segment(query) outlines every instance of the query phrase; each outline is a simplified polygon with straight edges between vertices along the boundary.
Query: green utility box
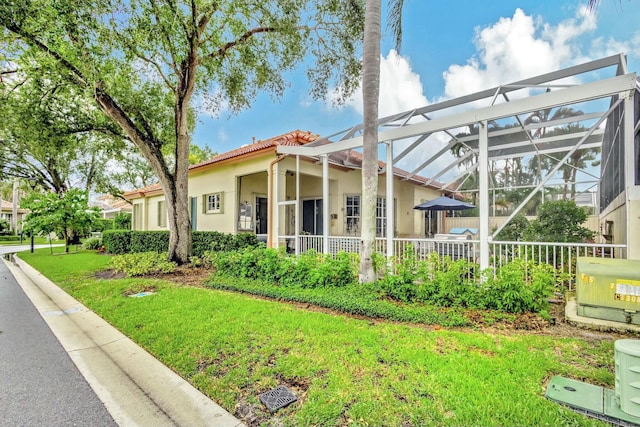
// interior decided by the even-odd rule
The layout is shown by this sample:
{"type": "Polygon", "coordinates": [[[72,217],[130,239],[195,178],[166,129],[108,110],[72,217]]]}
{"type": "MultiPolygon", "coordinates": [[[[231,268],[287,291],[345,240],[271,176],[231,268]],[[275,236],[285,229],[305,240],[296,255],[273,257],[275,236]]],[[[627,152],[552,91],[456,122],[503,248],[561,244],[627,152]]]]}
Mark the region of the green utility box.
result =
{"type": "Polygon", "coordinates": [[[578,309],[578,315],[588,317],[627,323],[640,324],[640,260],[613,259],[605,258],[578,257],[576,274],[577,278],[576,296],[578,309]]]}

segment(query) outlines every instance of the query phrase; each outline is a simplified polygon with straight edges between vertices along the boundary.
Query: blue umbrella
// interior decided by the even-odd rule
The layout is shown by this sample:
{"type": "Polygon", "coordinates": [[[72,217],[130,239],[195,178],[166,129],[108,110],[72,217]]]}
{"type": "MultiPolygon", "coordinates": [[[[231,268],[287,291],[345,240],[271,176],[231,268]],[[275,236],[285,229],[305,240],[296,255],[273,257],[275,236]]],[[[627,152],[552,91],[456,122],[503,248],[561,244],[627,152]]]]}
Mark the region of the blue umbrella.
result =
{"type": "Polygon", "coordinates": [[[428,201],[420,204],[414,207],[414,209],[419,210],[441,211],[446,210],[461,210],[472,209],[477,206],[461,201],[442,196],[433,200],[428,201]]]}

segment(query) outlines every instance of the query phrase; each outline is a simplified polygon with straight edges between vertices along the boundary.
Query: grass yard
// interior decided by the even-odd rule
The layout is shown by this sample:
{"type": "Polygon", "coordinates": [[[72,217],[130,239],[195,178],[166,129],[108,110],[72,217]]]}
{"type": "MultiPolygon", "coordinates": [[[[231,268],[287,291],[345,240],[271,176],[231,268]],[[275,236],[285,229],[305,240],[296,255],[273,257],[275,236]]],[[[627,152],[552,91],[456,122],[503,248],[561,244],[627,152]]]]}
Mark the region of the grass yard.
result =
{"type": "Polygon", "coordinates": [[[334,426],[562,426],[603,426],[607,424],[580,415],[546,400],[544,394],[546,383],[552,375],[562,375],[614,388],[613,343],[618,336],[578,331],[575,338],[539,333],[440,328],[362,319],[315,310],[310,307],[256,298],[242,294],[182,285],[159,279],[98,279],[95,271],[108,268],[109,256],[83,251],[66,255],[49,255],[48,249],[20,256],[96,312],[229,411],[251,425],[334,426]],[[288,385],[299,397],[299,401],[271,415],[261,406],[257,395],[280,385],[288,385]],[[142,298],[128,298],[127,294],[151,288],[158,293],[142,298]]]}

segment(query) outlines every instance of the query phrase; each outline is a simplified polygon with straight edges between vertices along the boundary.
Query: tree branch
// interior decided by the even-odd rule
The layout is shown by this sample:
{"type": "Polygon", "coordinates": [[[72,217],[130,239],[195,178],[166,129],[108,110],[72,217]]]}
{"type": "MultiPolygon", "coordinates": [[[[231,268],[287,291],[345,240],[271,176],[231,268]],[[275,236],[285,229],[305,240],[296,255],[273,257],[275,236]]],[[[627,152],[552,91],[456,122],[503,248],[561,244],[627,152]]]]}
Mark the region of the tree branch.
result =
{"type": "Polygon", "coordinates": [[[224,58],[229,50],[238,45],[244,43],[249,39],[255,35],[260,33],[277,31],[275,27],[257,27],[246,32],[240,37],[236,40],[228,42],[216,52],[209,55],[208,57],[211,58],[218,56],[221,58],[224,58]]]}

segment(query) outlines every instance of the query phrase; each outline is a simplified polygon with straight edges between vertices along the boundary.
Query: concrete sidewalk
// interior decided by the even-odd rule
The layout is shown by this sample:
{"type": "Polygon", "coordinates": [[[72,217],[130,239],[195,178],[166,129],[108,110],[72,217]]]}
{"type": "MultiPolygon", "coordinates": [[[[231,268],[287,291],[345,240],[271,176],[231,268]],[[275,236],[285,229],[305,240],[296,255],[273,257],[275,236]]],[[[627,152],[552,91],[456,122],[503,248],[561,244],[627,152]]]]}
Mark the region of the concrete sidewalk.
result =
{"type": "Polygon", "coordinates": [[[29,265],[16,257],[16,265],[6,262],[7,266],[25,292],[118,425],[123,426],[204,426],[237,427],[245,425],[216,404],[105,321],[66,293],[29,265]]]}

